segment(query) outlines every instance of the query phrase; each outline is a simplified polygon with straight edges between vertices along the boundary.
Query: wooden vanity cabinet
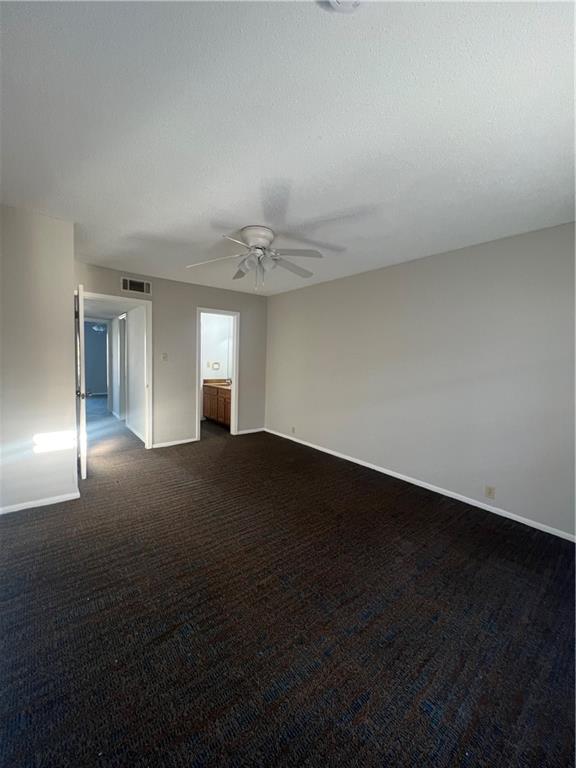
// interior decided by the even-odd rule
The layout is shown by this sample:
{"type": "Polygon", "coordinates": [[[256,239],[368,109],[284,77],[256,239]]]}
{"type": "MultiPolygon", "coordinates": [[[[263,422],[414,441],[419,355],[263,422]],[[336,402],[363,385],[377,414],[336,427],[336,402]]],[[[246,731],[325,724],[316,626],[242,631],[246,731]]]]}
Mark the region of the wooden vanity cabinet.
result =
{"type": "Polygon", "coordinates": [[[224,382],[212,382],[204,381],[203,386],[203,414],[205,418],[213,420],[225,426],[230,426],[231,403],[231,385],[224,382]]]}
{"type": "Polygon", "coordinates": [[[204,384],[203,389],[203,414],[205,418],[216,420],[217,415],[217,391],[215,387],[210,387],[204,384]]]}

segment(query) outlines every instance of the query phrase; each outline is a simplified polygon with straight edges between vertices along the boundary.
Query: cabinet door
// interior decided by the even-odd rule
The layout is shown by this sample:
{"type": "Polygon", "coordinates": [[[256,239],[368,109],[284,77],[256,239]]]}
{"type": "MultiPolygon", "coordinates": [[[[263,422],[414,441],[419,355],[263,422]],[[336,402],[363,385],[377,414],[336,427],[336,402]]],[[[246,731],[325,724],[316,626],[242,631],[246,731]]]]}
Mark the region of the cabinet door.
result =
{"type": "Polygon", "coordinates": [[[217,397],[216,390],[212,387],[206,385],[203,389],[203,415],[209,419],[217,419],[217,397]]]}
{"type": "Polygon", "coordinates": [[[228,426],[230,426],[231,416],[231,405],[230,398],[226,398],[225,403],[224,423],[228,426]]]}
{"type": "Polygon", "coordinates": [[[222,423],[225,423],[225,408],[226,404],[225,397],[222,396],[218,396],[217,401],[217,420],[222,423]]]}

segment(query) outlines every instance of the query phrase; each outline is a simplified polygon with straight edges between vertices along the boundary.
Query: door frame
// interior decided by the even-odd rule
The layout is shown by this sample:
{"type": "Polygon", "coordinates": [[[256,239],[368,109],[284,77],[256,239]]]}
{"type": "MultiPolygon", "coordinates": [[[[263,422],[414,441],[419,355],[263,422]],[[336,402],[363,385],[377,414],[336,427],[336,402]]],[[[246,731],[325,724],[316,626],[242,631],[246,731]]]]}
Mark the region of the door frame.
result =
{"type": "Polygon", "coordinates": [[[103,300],[117,304],[119,308],[118,315],[142,305],[145,309],[145,397],[146,401],[145,410],[145,426],[144,443],[146,449],[151,449],[153,445],[153,350],[152,301],[92,292],[84,292],[84,299],[103,300]]]}
{"type": "Polygon", "coordinates": [[[233,317],[233,324],[232,333],[234,346],[233,361],[233,371],[231,397],[230,435],[238,435],[238,399],[239,387],[238,383],[239,375],[239,353],[240,331],[240,311],[217,309],[205,307],[196,307],[196,313],[196,429],[196,441],[201,439],[202,382],[201,343],[201,317],[202,313],[224,315],[233,317]]]}
{"type": "Polygon", "coordinates": [[[76,380],[75,384],[76,404],[76,432],[77,448],[76,477],[78,480],[78,469],[81,481],[87,479],[87,434],[85,365],[84,290],[82,283],[74,291],[75,357],[76,380]]]}

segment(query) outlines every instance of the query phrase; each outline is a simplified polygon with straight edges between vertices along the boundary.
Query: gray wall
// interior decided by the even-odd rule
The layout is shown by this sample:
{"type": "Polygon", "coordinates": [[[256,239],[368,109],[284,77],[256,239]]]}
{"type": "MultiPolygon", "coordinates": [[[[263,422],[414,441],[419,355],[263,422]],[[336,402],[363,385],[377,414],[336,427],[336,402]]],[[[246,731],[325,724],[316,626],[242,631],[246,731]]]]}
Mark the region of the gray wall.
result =
{"type": "Polygon", "coordinates": [[[574,529],[574,225],[566,225],[472,247],[275,296],[268,303],[267,390],[266,427],[299,438],[499,508],[570,534],[574,529]],[[496,500],[484,498],[485,485],[496,486],[496,500]]]}
{"type": "MultiPolygon", "coordinates": [[[[146,278],[152,282],[153,328],[153,396],[154,414],[153,439],[155,444],[195,438],[196,420],[196,307],[237,311],[240,315],[239,410],[239,430],[257,429],[264,426],[266,334],[266,297],[154,278],[146,278]]],[[[84,285],[86,291],[112,295],[128,295],[120,291],[121,272],[87,265],[76,262],[76,281],[84,285]]]]}
{"type": "Polygon", "coordinates": [[[73,442],[75,435],[75,384],[74,361],[73,294],[74,261],[72,224],[22,210],[1,207],[1,354],[0,377],[2,398],[0,419],[1,451],[0,505],[4,510],[77,494],[76,451],[73,444],[68,448],[41,453],[34,453],[34,435],[57,432],[73,442]]]}
{"type": "MultiPolygon", "coordinates": [[[[239,429],[259,428],[264,424],[265,371],[267,354],[266,423],[269,428],[307,441],[485,503],[484,485],[496,486],[495,506],[563,532],[574,531],[574,226],[565,225],[452,252],[272,297],[255,296],[153,278],[154,404],[154,443],[183,440],[195,437],[196,379],[196,307],[240,311],[239,429]]],[[[77,493],[75,448],[38,454],[33,451],[34,434],[75,432],[74,362],[72,311],[72,285],[82,281],[87,291],[119,295],[120,272],[73,263],[73,225],[14,209],[2,208],[1,411],[2,468],[0,505],[5,509],[77,493]]]]}
{"type": "Polygon", "coordinates": [[[84,323],[85,329],[85,362],[86,390],[93,394],[107,394],[107,332],[98,332],[93,330],[94,325],[106,327],[106,322],[97,323],[92,321],[88,321],[84,323]]]}

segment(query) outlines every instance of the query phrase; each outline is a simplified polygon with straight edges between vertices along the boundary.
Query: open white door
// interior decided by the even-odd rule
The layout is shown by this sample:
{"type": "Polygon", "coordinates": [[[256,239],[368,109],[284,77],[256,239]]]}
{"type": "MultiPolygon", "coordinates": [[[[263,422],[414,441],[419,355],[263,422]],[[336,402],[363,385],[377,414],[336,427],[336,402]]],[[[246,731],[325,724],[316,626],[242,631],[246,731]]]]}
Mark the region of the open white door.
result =
{"type": "Polygon", "coordinates": [[[75,329],[76,351],[76,391],[77,413],[77,449],[81,479],[87,479],[87,444],[86,421],[86,393],[84,347],[84,289],[80,284],[75,292],[75,329]]]}

